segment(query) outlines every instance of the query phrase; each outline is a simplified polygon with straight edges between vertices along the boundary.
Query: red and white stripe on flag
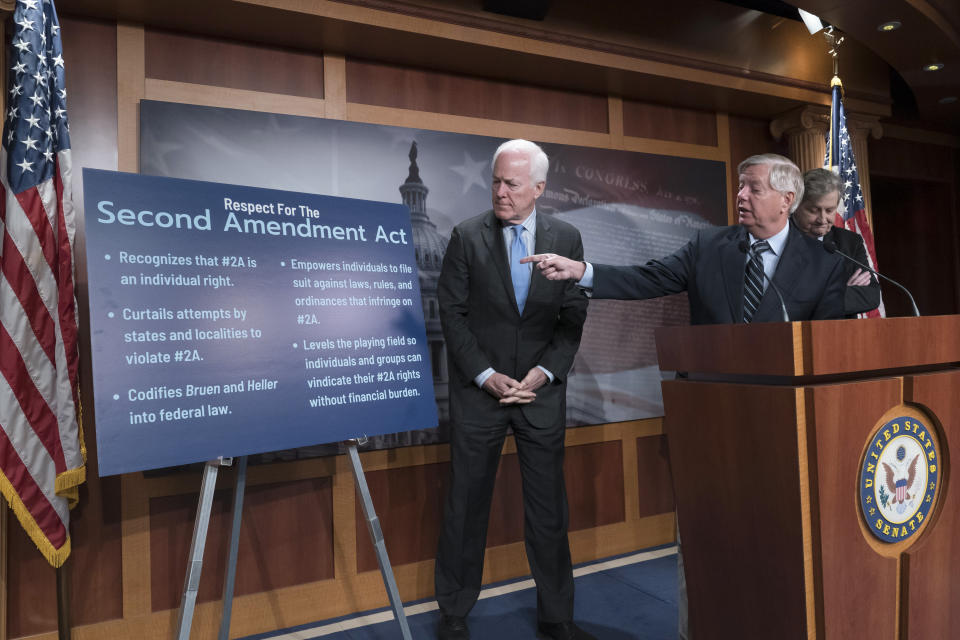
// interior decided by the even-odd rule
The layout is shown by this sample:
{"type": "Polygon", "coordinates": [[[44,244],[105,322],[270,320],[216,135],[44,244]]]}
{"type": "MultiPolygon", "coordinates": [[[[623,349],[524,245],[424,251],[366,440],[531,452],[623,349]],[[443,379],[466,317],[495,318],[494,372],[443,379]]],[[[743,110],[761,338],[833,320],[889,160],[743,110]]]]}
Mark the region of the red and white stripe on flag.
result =
{"type": "MultiPolygon", "coordinates": [[[[72,246],[74,234],[73,214],[69,199],[70,151],[59,152],[57,177],[19,194],[12,193],[4,179],[0,220],[2,233],[0,295],[0,404],[4,408],[0,422],[0,487],[22,525],[52,566],[61,566],[70,552],[68,502],[76,500],[76,487],[85,480],[85,455],[77,412],[78,366],[76,310],[74,295],[72,246]]],[[[0,150],[0,167],[5,177],[6,152],[0,150]]]]}
{"type": "Polygon", "coordinates": [[[0,157],[0,356],[0,489],[29,536],[51,564],[59,568],[70,554],[69,507],[77,501],[78,485],[85,480],[85,452],[79,418],[77,326],[73,250],[75,223],[71,195],[71,162],[59,28],[53,3],[17,0],[8,75],[8,103],[0,157]]]}

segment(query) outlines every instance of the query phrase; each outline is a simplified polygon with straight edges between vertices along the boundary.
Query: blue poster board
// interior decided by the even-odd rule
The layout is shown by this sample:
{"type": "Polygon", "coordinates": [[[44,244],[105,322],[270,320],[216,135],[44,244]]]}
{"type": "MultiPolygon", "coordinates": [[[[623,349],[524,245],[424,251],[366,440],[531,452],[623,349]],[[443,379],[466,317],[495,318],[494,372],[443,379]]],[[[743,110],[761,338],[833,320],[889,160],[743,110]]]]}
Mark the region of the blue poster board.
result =
{"type": "Polygon", "coordinates": [[[409,213],[402,205],[223,184],[84,169],[88,282],[99,471],[101,476],[344,440],[356,437],[432,427],[438,423],[409,213]]]}

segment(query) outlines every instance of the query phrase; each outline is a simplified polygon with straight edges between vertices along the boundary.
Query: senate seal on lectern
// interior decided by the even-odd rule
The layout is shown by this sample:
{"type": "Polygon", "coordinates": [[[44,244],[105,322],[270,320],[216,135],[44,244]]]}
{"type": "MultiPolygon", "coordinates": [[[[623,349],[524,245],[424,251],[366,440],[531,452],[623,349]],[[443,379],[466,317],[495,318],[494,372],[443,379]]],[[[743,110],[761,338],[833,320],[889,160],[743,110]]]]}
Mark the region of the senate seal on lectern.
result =
{"type": "Polygon", "coordinates": [[[859,490],[861,512],[868,530],[878,539],[887,543],[897,543],[910,538],[921,531],[934,510],[937,498],[938,481],[941,476],[941,452],[936,432],[921,420],[910,416],[900,416],[883,423],[872,433],[860,465],[859,490]]]}

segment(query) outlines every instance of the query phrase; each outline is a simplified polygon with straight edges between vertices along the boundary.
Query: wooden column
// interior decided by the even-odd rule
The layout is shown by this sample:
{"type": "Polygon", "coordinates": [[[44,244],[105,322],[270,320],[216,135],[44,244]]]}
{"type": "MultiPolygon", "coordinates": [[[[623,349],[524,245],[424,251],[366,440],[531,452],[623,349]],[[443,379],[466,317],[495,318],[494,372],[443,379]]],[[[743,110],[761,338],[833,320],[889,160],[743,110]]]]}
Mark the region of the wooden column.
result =
{"type": "Polygon", "coordinates": [[[823,166],[826,149],[826,136],[830,126],[830,112],[828,107],[808,105],[783,114],[772,121],[770,125],[770,132],[777,142],[786,134],[790,157],[803,172],[823,166]]]}

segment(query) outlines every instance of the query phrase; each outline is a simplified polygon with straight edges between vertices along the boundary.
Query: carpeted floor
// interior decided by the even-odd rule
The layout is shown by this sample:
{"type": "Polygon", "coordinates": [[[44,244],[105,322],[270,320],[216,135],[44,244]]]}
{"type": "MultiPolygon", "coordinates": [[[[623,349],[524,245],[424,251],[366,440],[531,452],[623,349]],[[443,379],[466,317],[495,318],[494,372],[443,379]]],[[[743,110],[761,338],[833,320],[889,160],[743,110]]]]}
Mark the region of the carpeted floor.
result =
{"type": "MultiPolygon", "coordinates": [[[[677,575],[676,546],[666,546],[576,567],[574,572],[576,589],[575,619],[580,626],[602,640],[675,640],[677,636],[677,575]]],[[[530,578],[486,586],[468,619],[472,640],[531,640],[536,638],[536,596],[533,582],[530,578]]],[[[386,609],[246,637],[239,640],[311,640],[318,637],[327,640],[395,640],[401,637],[400,627],[394,619],[392,610],[386,609]]],[[[433,640],[439,616],[436,603],[432,600],[404,605],[413,640],[433,640]]]]}

